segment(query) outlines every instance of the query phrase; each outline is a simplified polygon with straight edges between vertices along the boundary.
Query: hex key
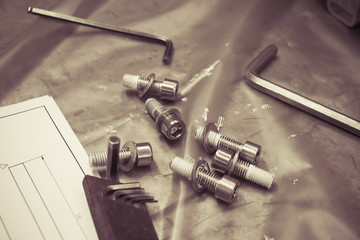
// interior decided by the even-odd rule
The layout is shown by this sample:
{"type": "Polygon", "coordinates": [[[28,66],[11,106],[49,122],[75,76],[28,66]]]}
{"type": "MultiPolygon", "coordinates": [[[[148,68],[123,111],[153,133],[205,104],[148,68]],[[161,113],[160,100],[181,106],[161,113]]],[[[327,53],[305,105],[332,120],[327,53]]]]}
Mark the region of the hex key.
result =
{"type": "Polygon", "coordinates": [[[137,38],[158,43],[165,45],[165,51],[162,60],[164,64],[170,64],[172,56],[173,51],[173,45],[171,40],[164,36],[156,35],[140,32],[129,30],[106,24],[90,20],[76,17],[67,15],[46,10],[32,7],[28,7],[28,12],[31,13],[49,17],[70,22],[79,24],[100,29],[107,30],[137,38]]]}
{"type": "Polygon", "coordinates": [[[252,87],[269,95],[304,111],[313,115],[334,125],[358,136],[360,136],[360,122],[337,111],[327,107],[287,89],[260,77],[259,74],[275,57],[277,53],[277,46],[272,44],[265,48],[247,67],[245,73],[247,83],[252,87]]]}

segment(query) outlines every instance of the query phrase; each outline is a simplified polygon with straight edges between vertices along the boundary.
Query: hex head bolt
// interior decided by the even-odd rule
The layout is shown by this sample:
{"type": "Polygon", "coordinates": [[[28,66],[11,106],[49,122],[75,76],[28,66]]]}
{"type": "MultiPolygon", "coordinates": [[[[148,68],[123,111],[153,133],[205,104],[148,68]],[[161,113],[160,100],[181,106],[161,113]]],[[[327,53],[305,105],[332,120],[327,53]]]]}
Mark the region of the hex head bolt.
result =
{"type": "Polygon", "coordinates": [[[165,135],[167,139],[172,140],[176,140],[180,139],[184,135],[186,128],[185,123],[181,120],[181,116],[180,111],[174,108],[168,110],[162,105],[154,98],[149,98],[145,103],[145,107],[148,114],[152,116],[153,119],[155,119],[155,123],[157,130],[165,135]]]}
{"type": "Polygon", "coordinates": [[[230,151],[223,149],[218,149],[212,161],[211,166],[222,172],[231,176],[240,177],[262,186],[269,189],[271,186],[274,178],[273,174],[268,172],[249,163],[238,159],[239,152],[234,153],[230,151]]]}
{"type": "Polygon", "coordinates": [[[138,91],[138,96],[143,97],[147,93],[153,96],[157,96],[164,100],[168,100],[175,101],[178,88],[179,82],[174,80],[166,79],[162,81],[155,80],[155,74],[151,73],[147,78],[137,75],[125,74],[123,77],[123,86],[128,88],[133,89],[138,91]]]}
{"type": "MultiPolygon", "coordinates": [[[[119,152],[119,158],[118,163],[121,171],[128,172],[133,169],[134,166],[138,167],[142,167],[151,165],[153,158],[152,146],[148,142],[136,143],[132,141],[129,141],[124,144],[122,148],[119,152]]],[[[107,158],[107,154],[106,150],[101,152],[91,152],[89,155],[89,161],[90,167],[98,171],[106,170],[107,158]]]]}
{"type": "Polygon", "coordinates": [[[245,144],[238,141],[225,136],[219,133],[215,124],[213,123],[209,123],[204,127],[202,126],[198,126],[195,131],[195,139],[202,142],[204,149],[209,153],[215,153],[217,149],[223,148],[231,151],[235,152],[239,151],[239,157],[240,159],[251,163],[256,164],[260,155],[261,151],[261,146],[246,140],[245,144]]]}
{"type": "Polygon", "coordinates": [[[170,169],[176,173],[186,178],[191,181],[193,187],[197,192],[201,192],[206,189],[215,194],[215,197],[219,199],[228,203],[231,203],[236,196],[237,191],[239,186],[239,182],[231,177],[226,175],[222,176],[217,173],[211,172],[209,166],[205,160],[196,161],[192,158],[188,156],[184,159],[176,156],[172,160],[170,164],[170,169]]]}

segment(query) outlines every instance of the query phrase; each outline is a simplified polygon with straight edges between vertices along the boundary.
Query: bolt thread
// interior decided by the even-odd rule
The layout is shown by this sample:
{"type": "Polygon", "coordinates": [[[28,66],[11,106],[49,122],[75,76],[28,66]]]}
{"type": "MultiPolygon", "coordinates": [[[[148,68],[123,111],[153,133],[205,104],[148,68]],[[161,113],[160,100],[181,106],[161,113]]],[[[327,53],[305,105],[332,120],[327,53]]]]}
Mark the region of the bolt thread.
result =
{"type": "Polygon", "coordinates": [[[200,168],[199,169],[197,175],[197,179],[201,185],[202,185],[211,192],[214,193],[215,193],[215,189],[218,183],[221,179],[221,176],[216,173],[207,171],[206,169],[200,168]]]}
{"type": "MultiPolygon", "coordinates": [[[[209,131],[208,136],[208,141],[211,147],[217,148],[217,149],[221,148],[235,152],[237,151],[241,151],[244,145],[240,142],[213,131],[209,131]]],[[[206,129],[202,126],[198,126],[195,131],[195,139],[199,141],[204,141],[203,137],[204,129],[206,129]]]]}
{"type": "Polygon", "coordinates": [[[203,137],[204,127],[202,126],[197,126],[195,130],[195,136],[194,134],[195,140],[202,141],[203,141],[203,137]]]}
{"type": "Polygon", "coordinates": [[[270,188],[272,184],[274,176],[273,174],[244,161],[239,160],[236,164],[234,168],[233,175],[235,175],[243,178],[257,184],[267,188],[270,188]]]}
{"type": "Polygon", "coordinates": [[[123,86],[128,87],[126,88],[134,89],[138,90],[144,88],[148,82],[149,80],[143,77],[138,76],[140,75],[124,74],[123,77],[123,86]]]}
{"type": "Polygon", "coordinates": [[[219,140],[218,143],[218,148],[223,148],[232,151],[236,152],[237,151],[241,151],[243,147],[243,145],[242,143],[238,141],[222,135],[220,134],[221,135],[219,140]]]}
{"type": "Polygon", "coordinates": [[[158,96],[159,94],[160,96],[162,86],[162,82],[155,80],[154,80],[148,91],[150,94],[158,96]]]}
{"type": "Polygon", "coordinates": [[[222,136],[222,135],[216,132],[212,131],[211,130],[208,134],[208,140],[210,145],[215,148],[218,148],[219,142],[220,144],[220,140],[222,136]]]}
{"type": "Polygon", "coordinates": [[[89,155],[89,161],[90,167],[97,170],[100,169],[104,169],[106,165],[107,159],[107,152],[105,151],[101,152],[91,152],[89,155]]]}
{"type": "Polygon", "coordinates": [[[166,110],[164,106],[159,102],[155,99],[153,98],[149,98],[145,103],[145,107],[147,112],[155,119],[157,119],[157,118],[162,112],[166,110]]]}
{"type": "MultiPolygon", "coordinates": [[[[90,167],[98,171],[104,170],[106,169],[107,157],[107,152],[105,151],[101,151],[103,152],[91,152],[89,155],[89,163],[90,167]]],[[[121,162],[130,158],[131,156],[131,151],[127,149],[121,149],[119,152],[119,161],[121,162]]]]}
{"type": "Polygon", "coordinates": [[[191,179],[192,171],[195,165],[195,161],[192,157],[188,156],[185,157],[185,159],[175,156],[172,160],[170,164],[170,169],[176,173],[186,178],[191,181],[191,179]]]}

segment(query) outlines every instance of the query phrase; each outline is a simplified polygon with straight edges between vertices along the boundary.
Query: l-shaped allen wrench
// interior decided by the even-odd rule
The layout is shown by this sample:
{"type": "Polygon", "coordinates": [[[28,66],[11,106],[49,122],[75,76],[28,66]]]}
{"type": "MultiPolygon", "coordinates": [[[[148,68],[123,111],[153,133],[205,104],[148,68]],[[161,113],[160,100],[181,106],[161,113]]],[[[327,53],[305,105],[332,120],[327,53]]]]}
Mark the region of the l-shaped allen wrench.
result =
{"type": "Polygon", "coordinates": [[[334,125],[358,136],[360,136],[360,122],[335,110],[327,107],[301,95],[294,92],[269,81],[259,76],[260,72],[276,57],[277,51],[277,46],[272,44],[266,47],[247,67],[245,73],[247,84],[256,89],[282,101],[300,109],[317,117],[334,125]]]}
{"type": "Polygon", "coordinates": [[[122,34],[141,39],[162,44],[165,45],[165,51],[162,60],[164,64],[170,64],[173,53],[173,44],[171,40],[164,36],[156,35],[125,29],[110,25],[90,20],[76,17],[54,12],[42,9],[32,7],[28,7],[28,12],[31,13],[66,21],[83,25],[90,27],[106,30],[122,34]]]}

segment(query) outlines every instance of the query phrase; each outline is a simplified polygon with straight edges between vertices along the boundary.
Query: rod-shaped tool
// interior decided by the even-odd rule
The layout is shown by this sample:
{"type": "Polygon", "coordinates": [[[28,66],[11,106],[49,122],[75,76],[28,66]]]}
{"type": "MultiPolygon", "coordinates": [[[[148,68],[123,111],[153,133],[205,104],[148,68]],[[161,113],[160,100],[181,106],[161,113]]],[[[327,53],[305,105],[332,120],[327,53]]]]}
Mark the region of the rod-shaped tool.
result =
{"type": "Polygon", "coordinates": [[[276,57],[277,51],[276,45],[269,45],[247,66],[245,74],[247,83],[252,87],[269,95],[291,105],[300,109],[317,117],[334,125],[358,136],[360,136],[360,122],[337,111],[316,102],[312,100],[294,92],[269,81],[259,76],[259,73],[276,57]]]}
{"type": "Polygon", "coordinates": [[[33,7],[28,7],[28,12],[31,13],[49,17],[70,22],[79,24],[87,26],[110,31],[137,38],[142,39],[148,41],[159,43],[165,46],[165,51],[163,57],[163,64],[170,64],[172,56],[173,51],[173,45],[171,40],[164,36],[145,33],[131,30],[125,29],[110,25],[90,20],[76,17],[46,10],[33,7]]]}

